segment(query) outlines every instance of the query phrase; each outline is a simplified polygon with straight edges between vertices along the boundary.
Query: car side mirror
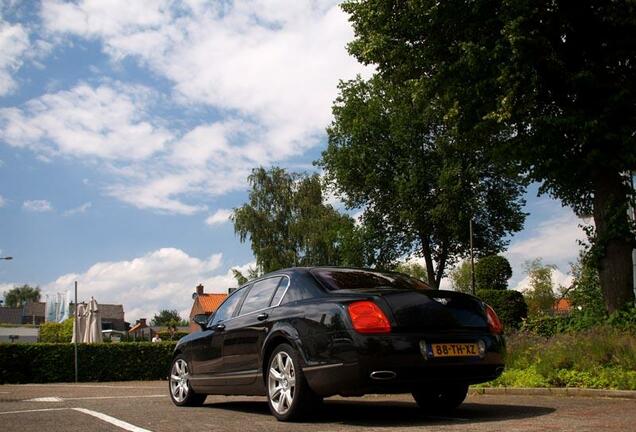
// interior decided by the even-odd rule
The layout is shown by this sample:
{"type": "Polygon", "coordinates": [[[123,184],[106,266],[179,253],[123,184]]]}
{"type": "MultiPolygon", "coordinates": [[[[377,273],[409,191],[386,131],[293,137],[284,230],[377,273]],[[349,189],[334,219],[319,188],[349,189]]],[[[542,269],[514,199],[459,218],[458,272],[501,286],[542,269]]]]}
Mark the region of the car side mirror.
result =
{"type": "Polygon", "coordinates": [[[209,316],[206,314],[198,314],[193,317],[193,321],[200,326],[202,330],[205,330],[209,321],[209,316]]]}

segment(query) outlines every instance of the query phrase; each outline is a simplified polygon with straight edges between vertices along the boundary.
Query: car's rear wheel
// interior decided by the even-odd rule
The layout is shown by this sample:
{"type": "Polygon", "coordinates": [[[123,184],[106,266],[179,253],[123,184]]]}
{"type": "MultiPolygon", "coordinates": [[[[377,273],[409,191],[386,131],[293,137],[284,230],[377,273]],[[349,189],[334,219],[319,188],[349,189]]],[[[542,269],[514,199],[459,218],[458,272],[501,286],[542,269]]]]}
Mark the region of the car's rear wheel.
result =
{"type": "Polygon", "coordinates": [[[412,395],[420,408],[431,414],[440,413],[445,413],[453,410],[463,403],[467,395],[468,389],[468,385],[462,384],[454,384],[432,388],[420,389],[413,391],[412,395]]]}
{"type": "Polygon", "coordinates": [[[313,393],[309,387],[302,372],[299,354],[289,344],[280,344],[272,353],[268,362],[266,385],[267,389],[268,404],[273,415],[280,421],[290,421],[299,419],[309,412],[315,405],[323,400],[313,393]]]}
{"type": "Polygon", "coordinates": [[[170,372],[169,383],[170,395],[174,404],[178,406],[199,406],[203,404],[206,398],[206,394],[201,394],[195,393],[191,387],[189,379],[190,375],[190,368],[186,359],[182,355],[178,355],[173,361],[170,372]]]}

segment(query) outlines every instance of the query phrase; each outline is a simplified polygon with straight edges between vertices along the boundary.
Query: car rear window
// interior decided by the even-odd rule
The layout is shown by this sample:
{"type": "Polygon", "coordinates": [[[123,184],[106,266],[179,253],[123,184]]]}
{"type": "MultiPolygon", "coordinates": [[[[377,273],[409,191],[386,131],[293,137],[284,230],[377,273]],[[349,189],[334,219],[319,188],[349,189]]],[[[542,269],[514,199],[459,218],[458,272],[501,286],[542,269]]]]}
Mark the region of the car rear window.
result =
{"type": "Polygon", "coordinates": [[[429,287],[426,283],[417,279],[399,273],[381,272],[353,269],[332,269],[325,268],[321,269],[313,269],[312,273],[328,290],[360,290],[380,288],[385,288],[409,290],[428,289],[429,287]]]}

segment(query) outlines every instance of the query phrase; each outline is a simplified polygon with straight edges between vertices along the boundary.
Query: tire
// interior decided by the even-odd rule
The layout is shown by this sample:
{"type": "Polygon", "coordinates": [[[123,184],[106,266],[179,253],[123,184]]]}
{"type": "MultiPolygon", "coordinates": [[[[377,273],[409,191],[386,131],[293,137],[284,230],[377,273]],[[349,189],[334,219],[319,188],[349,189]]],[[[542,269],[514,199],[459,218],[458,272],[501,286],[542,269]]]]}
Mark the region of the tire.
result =
{"type": "Polygon", "coordinates": [[[178,406],[201,406],[204,402],[207,396],[208,395],[195,393],[190,384],[189,377],[190,366],[183,355],[179,355],[174,358],[170,369],[170,373],[168,381],[169,385],[169,392],[173,403],[178,406]]]}
{"type": "Polygon", "coordinates": [[[464,384],[454,384],[437,388],[416,390],[411,393],[420,408],[430,414],[447,413],[455,409],[461,405],[467,396],[468,390],[468,385],[464,384]]]}
{"type": "Polygon", "coordinates": [[[267,394],[268,405],[272,414],[280,421],[293,421],[303,418],[322,402],[322,398],[316,395],[309,387],[302,371],[300,357],[296,350],[287,344],[281,344],[274,349],[267,363],[268,367],[265,373],[265,383],[267,394]]]}

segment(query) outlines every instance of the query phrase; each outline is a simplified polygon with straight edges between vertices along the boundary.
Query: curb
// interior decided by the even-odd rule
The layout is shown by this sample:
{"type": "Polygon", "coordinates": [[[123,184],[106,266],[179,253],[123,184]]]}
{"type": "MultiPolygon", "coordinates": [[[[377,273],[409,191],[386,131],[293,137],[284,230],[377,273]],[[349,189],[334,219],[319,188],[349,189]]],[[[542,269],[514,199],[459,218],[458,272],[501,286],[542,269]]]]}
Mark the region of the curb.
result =
{"type": "Polygon", "coordinates": [[[636,391],[628,390],[610,390],[598,389],[576,388],[522,388],[500,387],[494,387],[490,388],[470,388],[470,394],[485,395],[515,395],[538,396],[584,397],[609,398],[636,399],[636,391]]]}

